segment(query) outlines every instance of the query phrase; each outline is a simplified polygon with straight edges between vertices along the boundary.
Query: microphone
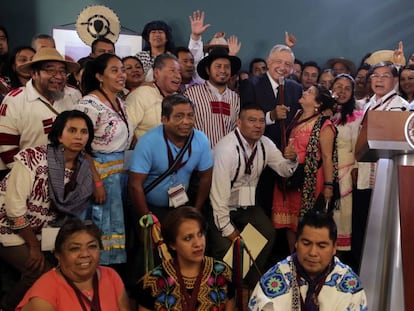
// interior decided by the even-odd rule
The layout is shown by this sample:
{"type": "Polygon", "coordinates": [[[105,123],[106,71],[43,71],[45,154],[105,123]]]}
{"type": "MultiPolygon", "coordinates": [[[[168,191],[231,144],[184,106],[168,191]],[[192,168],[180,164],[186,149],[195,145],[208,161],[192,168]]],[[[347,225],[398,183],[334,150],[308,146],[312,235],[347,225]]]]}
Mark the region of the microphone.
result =
{"type": "Polygon", "coordinates": [[[278,83],[279,81],[279,85],[284,85],[285,84],[285,80],[284,77],[280,77],[278,83]]]}
{"type": "Polygon", "coordinates": [[[407,109],[407,108],[403,106],[401,107],[392,107],[389,109],[390,111],[395,109],[396,111],[397,109],[402,111],[406,111],[407,109]]]}

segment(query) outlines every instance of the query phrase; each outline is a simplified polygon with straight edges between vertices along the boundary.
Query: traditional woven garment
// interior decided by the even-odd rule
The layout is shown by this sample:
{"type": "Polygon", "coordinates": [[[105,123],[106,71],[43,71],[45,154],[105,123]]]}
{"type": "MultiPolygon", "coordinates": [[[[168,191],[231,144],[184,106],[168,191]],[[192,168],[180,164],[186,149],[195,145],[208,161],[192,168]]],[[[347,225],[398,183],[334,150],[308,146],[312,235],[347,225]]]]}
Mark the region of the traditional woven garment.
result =
{"type": "MultiPolygon", "coordinates": [[[[227,265],[210,257],[205,257],[200,286],[197,298],[196,310],[221,310],[224,306],[228,297],[228,286],[231,281],[231,270],[227,265]]],[[[150,291],[151,296],[155,298],[154,310],[183,310],[182,304],[183,302],[180,286],[175,267],[174,262],[172,260],[164,262],[145,276],[143,282],[143,288],[150,291]]],[[[186,288],[189,292],[193,291],[196,278],[192,279],[183,277],[186,288]]]]}

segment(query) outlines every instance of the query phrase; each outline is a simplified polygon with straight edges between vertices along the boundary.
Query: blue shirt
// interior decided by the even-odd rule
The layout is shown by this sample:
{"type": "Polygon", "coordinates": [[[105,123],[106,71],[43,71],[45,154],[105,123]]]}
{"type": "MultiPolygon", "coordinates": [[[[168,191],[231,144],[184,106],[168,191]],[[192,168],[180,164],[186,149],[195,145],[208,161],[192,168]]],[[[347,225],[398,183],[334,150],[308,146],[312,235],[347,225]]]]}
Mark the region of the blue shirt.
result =
{"type": "MultiPolygon", "coordinates": [[[[194,170],[204,171],[212,167],[213,162],[208,139],[204,133],[198,130],[194,129],[194,135],[191,144],[191,154],[189,158],[189,150],[186,151],[182,159],[182,163],[186,161],[185,165],[176,172],[168,176],[158,185],[152,190],[146,194],[146,199],[149,204],[157,206],[169,206],[168,189],[179,184],[183,184],[187,191],[191,175],[194,170]]],[[[132,156],[130,171],[136,173],[147,174],[148,176],[144,182],[144,188],[169,168],[169,166],[167,146],[163,134],[163,125],[160,125],[149,131],[139,139],[132,156]]],[[[168,141],[174,160],[181,149],[168,140],[168,141]]]]}

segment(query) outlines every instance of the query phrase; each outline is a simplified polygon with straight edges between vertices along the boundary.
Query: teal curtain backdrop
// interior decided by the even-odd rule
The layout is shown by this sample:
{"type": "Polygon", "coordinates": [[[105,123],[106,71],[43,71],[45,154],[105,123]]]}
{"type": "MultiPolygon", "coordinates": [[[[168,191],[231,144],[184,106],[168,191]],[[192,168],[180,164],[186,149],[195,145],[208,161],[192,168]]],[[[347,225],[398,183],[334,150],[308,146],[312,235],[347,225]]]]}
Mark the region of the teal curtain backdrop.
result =
{"type": "Polygon", "coordinates": [[[296,56],[303,61],[315,59],[321,66],[330,57],[342,56],[351,59],[358,65],[361,59],[366,53],[381,49],[395,49],[400,39],[404,42],[406,58],[414,49],[414,6],[412,0],[292,0],[285,1],[272,0],[207,0],[203,1],[177,0],[115,0],[109,1],[71,0],[28,0],[10,1],[2,0],[0,6],[0,23],[9,30],[11,47],[29,43],[32,36],[37,33],[50,33],[53,26],[75,23],[78,15],[85,6],[99,4],[108,6],[117,13],[123,27],[140,32],[147,21],[158,19],[164,20],[172,26],[176,45],[187,45],[190,32],[189,17],[195,9],[206,11],[206,22],[212,24],[203,37],[203,41],[208,41],[216,31],[224,31],[228,35],[236,34],[242,43],[240,55],[245,68],[253,57],[266,57],[269,50],[275,43],[284,43],[284,30],[291,32],[297,37],[298,42],[294,49],[296,56]]]}

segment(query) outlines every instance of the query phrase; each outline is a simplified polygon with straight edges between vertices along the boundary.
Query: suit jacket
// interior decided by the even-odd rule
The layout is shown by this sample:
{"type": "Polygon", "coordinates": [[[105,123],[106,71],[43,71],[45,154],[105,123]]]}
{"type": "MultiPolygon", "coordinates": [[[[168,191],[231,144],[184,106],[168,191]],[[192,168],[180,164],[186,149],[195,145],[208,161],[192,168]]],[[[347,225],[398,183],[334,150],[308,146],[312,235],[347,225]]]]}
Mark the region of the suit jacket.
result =
{"type": "MultiPolygon", "coordinates": [[[[258,105],[266,112],[273,110],[279,101],[279,98],[275,98],[271,83],[267,74],[264,74],[258,77],[253,77],[243,81],[240,86],[240,95],[241,107],[250,104],[254,104],[258,105]]],[[[285,106],[291,107],[285,122],[286,128],[296,113],[301,107],[298,101],[302,94],[302,86],[293,80],[287,79],[285,81],[285,106]]],[[[275,142],[278,148],[280,149],[281,141],[281,134],[279,122],[277,120],[275,124],[267,125],[265,131],[265,135],[275,142]]]]}

